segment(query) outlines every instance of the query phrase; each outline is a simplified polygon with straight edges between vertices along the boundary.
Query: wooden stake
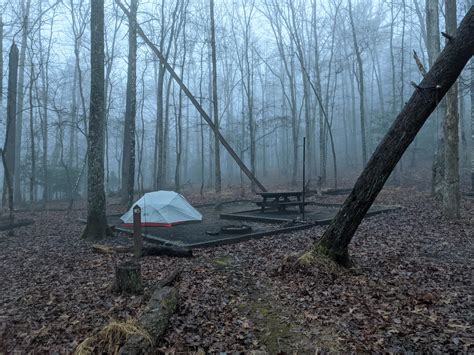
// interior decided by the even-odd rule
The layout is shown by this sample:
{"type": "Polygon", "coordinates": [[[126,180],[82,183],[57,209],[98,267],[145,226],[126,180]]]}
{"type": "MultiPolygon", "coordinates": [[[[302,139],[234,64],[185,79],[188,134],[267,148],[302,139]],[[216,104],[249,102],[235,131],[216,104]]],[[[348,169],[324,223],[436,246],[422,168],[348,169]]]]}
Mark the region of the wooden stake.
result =
{"type": "Polygon", "coordinates": [[[134,258],[139,259],[142,255],[143,238],[141,232],[141,208],[137,205],[136,204],[133,208],[133,230],[134,252],[134,258]]]}

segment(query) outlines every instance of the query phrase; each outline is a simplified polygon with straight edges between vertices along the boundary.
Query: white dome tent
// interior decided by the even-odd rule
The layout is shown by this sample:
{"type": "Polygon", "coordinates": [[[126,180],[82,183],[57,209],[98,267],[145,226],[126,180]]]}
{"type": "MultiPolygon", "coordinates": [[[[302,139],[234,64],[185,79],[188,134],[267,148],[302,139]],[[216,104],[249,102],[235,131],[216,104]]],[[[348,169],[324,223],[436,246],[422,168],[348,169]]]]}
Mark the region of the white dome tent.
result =
{"type": "Polygon", "coordinates": [[[144,194],[139,200],[135,202],[129,210],[120,218],[124,224],[125,228],[133,226],[133,207],[137,205],[141,208],[141,225],[145,227],[171,227],[178,224],[202,221],[202,215],[188,203],[186,199],[181,195],[173,191],[157,191],[144,194]]]}

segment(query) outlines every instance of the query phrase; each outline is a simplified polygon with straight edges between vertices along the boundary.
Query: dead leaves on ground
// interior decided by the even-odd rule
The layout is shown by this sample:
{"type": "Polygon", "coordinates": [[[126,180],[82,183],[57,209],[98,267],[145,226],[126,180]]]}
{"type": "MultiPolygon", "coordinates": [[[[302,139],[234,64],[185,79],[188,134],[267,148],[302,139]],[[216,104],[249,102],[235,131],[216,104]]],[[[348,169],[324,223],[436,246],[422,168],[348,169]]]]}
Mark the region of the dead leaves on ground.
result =
{"type": "MultiPolygon", "coordinates": [[[[301,254],[323,230],[319,228],[232,245],[198,251],[192,260],[153,257],[142,260],[143,281],[147,287],[143,296],[133,297],[115,295],[110,292],[114,265],[127,256],[119,255],[100,255],[91,252],[91,244],[78,238],[82,227],[74,221],[81,211],[68,217],[62,212],[36,212],[34,216],[23,213],[37,222],[33,225],[17,229],[15,237],[0,234],[0,351],[69,352],[83,339],[106,324],[112,319],[123,320],[136,316],[145,305],[151,289],[163,276],[178,266],[183,266],[182,280],[179,285],[180,299],[178,312],[172,317],[170,327],[158,348],[164,351],[237,351],[252,350],[283,351],[306,350],[422,352],[450,352],[473,351],[474,298],[472,294],[473,226],[474,200],[463,200],[463,219],[455,222],[442,221],[437,203],[422,193],[399,189],[383,192],[380,203],[404,205],[403,209],[364,220],[349,250],[356,266],[348,271],[308,274],[293,271],[281,272],[285,257],[291,254],[301,254]]],[[[344,197],[329,197],[333,201],[344,197]]]]}

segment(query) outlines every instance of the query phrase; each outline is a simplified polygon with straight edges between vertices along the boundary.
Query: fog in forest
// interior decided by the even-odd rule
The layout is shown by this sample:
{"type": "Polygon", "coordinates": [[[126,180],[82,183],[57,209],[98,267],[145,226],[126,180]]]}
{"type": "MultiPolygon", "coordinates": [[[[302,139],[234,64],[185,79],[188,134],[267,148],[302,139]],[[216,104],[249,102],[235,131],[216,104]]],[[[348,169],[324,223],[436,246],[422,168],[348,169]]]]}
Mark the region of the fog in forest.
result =
{"type": "Polygon", "coordinates": [[[473,289],[474,181],[474,0],[0,0],[0,309],[0,354],[232,354],[421,353],[474,354],[473,289]]]}
{"type": "MultiPolygon", "coordinates": [[[[210,1],[180,0],[176,1],[138,1],[136,17],[140,30],[137,36],[134,111],[134,188],[136,192],[162,189],[202,191],[221,187],[255,188],[222,144],[217,143],[213,131],[140,34],[141,30],[164,57],[243,163],[263,185],[300,186],[302,181],[303,140],[306,136],[306,180],[311,187],[343,185],[356,177],[414,90],[413,84],[422,80],[422,71],[430,68],[429,44],[433,36],[427,29],[427,9],[424,0],[381,1],[251,0],[215,1],[213,14],[215,41],[211,40],[210,1]],[[215,72],[213,68],[212,43],[215,47],[215,72]],[[217,95],[213,96],[214,81],[217,95]]],[[[85,197],[87,189],[87,137],[89,126],[91,63],[90,3],[82,0],[47,1],[5,0],[1,6],[1,122],[0,141],[5,142],[7,128],[7,94],[10,48],[14,42],[19,52],[14,138],[14,151],[10,163],[15,204],[85,197]]],[[[129,20],[117,1],[105,1],[105,74],[104,179],[106,192],[113,195],[122,189],[131,144],[127,116],[127,74],[129,66],[129,20]]],[[[442,134],[442,114],[437,110],[404,155],[389,181],[395,184],[409,184],[413,179],[428,183],[438,139],[442,134]]],[[[468,65],[459,79],[459,154],[461,180],[469,181],[472,120],[472,71],[468,65]]],[[[467,11],[470,1],[457,1],[458,23],[467,11]]],[[[441,5],[437,11],[439,31],[445,31],[444,11],[441,5]]],[[[445,37],[435,38],[444,48],[445,37]]],[[[131,6],[123,1],[126,10],[131,6]]]]}

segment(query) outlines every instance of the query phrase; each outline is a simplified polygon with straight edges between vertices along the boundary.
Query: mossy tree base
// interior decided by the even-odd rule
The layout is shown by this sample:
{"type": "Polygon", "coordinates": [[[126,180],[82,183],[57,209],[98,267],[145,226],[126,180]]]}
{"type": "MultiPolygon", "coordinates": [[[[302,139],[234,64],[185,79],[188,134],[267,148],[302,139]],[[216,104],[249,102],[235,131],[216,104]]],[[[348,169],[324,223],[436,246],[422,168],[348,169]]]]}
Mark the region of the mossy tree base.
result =
{"type": "Polygon", "coordinates": [[[320,266],[327,270],[327,269],[332,270],[336,269],[340,266],[347,268],[351,267],[352,263],[349,257],[347,250],[341,254],[333,253],[330,249],[319,243],[317,243],[313,248],[299,257],[296,262],[297,266],[303,269],[308,269],[316,266],[320,266]]]}

